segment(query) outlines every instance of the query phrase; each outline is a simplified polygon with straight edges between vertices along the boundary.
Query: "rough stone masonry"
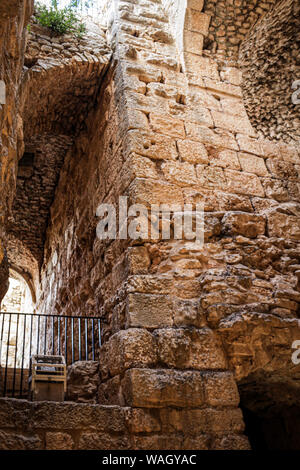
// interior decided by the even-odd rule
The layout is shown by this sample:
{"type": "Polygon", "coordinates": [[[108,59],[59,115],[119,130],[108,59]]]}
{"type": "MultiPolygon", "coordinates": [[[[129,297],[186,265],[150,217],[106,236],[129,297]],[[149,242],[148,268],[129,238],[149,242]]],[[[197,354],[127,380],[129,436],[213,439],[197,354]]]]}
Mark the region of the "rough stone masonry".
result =
{"type": "MultiPolygon", "coordinates": [[[[8,264],[30,277],[37,297],[36,310],[40,313],[83,316],[99,315],[103,326],[97,381],[93,377],[94,403],[37,404],[3,398],[0,404],[0,448],[193,449],[246,449],[257,444],[250,430],[259,429],[266,447],[299,448],[300,366],[292,363],[292,343],[300,338],[299,304],[300,300],[299,107],[290,101],[292,80],[300,76],[295,34],[298,16],[296,0],[129,0],[103,1],[102,26],[82,39],[52,36],[33,22],[30,33],[25,29],[33,10],[31,0],[2,1],[0,8],[0,76],[7,84],[7,105],[0,107],[1,142],[0,245],[0,297],[7,290],[8,264]],[[205,203],[205,244],[199,251],[188,240],[98,240],[96,209],[103,202],[117,205],[119,196],[127,196],[132,204],[205,203]],[[23,417],[11,423],[7,418],[10,412],[23,417]],[[55,421],[46,421],[50,406],[55,421]],[[99,425],[105,413],[107,426],[99,425]],[[276,83],[274,97],[269,88],[276,83]]],[[[74,387],[72,401],[85,395],[74,387]]]]}

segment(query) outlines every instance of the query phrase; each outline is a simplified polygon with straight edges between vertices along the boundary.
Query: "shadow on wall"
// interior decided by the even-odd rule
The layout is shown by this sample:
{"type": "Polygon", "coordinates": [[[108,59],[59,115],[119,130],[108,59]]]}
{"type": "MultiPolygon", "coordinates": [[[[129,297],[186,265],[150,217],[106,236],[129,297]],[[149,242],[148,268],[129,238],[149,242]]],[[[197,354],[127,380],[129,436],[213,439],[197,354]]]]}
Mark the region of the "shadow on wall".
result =
{"type": "Polygon", "coordinates": [[[258,379],[250,382],[239,387],[240,395],[241,399],[240,406],[242,410],[245,424],[245,432],[248,437],[253,450],[300,450],[300,405],[299,394],[293,387],[293,382],[262,382],[258,379]]]}
{"type": "Polygon", "coordinates": [[[259,450],[300,450],[300,407],[292,407],[280,408],[270,411],[264,410],[263,412],[257,413],[242,406],[242,410],[246,427],[246,435],[248,436],[252,450],[256,451],[259,450]]]}

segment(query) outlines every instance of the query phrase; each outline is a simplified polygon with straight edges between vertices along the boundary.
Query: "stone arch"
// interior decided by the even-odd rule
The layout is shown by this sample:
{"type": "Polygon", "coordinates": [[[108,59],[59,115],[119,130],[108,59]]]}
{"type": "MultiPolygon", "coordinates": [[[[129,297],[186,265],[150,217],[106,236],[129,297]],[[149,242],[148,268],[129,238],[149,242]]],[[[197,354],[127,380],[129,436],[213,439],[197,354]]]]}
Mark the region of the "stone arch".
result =
{"type": "Polygon", "coordinates": [[[281,450],[299,449],[299,426],[300,406],[299,393],[300,365],[295,364],[292,359],[293,350],[291,346],[299,337],[299,319],[290,319],[288,324],[282,319],[274,317],[271,322],[265,315],[253,314],[241,314],[234,320],[230,326],[225,324],[219,329],[227,352],[231,367],[235,372],[241,400],[240,405],[243,411],[246,425],[246,430],[253,450],[263,449],[268,450],[276,449],[281,450]]]}
{"type": "Polygon", "coordinates": [[[300,28],[300,5],[296,0],[283,0],[276,3],[272,9],[253,27],[241,45],[240,52],[240,62],[243,73],[243,80],[242,85],[245,105],[252,124],[263,137],[290,142],[299,142],[300,138],[299,103],[292,101],[293,91],[300,86],[296,86],[293,90],[293,84],[299,76],[300,70],[298,61],[299,53],[299,41],[297,41],[297,35],[300,28]]]}
{"type": "Polygon", "coordinates": [[[100,87],[101,78],[105,72],[111,55],[104,42],[104,34],[89,33],[88,40],[69,37],[52,37],[47,29],[32,24],[25,56],[25,79],[23,83],[22,98],[22,114],[24,126],[24,137],[27,142],[31,136],[49,133],[54,134],[74,135],[79,132],[89,111],[93,106],[100,87]]]}
{"type": "Polygon", "coordinates": [[[252,27],[276,4],[276,0],[254,0],[250,2],[246,0],[240,0],[234,3],[230,0],[225,0],[222,2],[217,2],[213,0],[187,0],[184,2],[178,2],[170,0],[165,0],[165,4],[169,9],[170,20],[177,45],[183,59],[187,72],[191,71],[189,65],[196,59],[189,54],[207,57],[212,57],[220,62],[232,66],[238,65],[238,57],[240,46],[249,33],[252,27]]]}
{"type": "MultiPolygon", "coordinates": [[[[11,265],[9,269],[9,277],[18,281],[22,284],[26,286],[30,294],[31,298],[32,305],[34,306],[36,302],[36,292],[33,280],[30,275],[26,272],[23,271],[17,267],[11,265]]],[[[29,313],[31,312],[27,312],[25,313],[29,313]]]]}
{"type": "Polygon", "coordinates": [[[36,299],[36,290],[38,285],[39,277],[39,265],[37,260],[30,249],[30,248],[24,241],[20,235],[15,235],[9,230],[7,241],[7,249],[9,268],[16,272],[20,275],[26,280],[27,284],[29,284],[33,299],[36,299]]]}
{"type": "MultiPolygon", "coordinates": [[[[299,28],[299,6],[297,0],[270,0],[266,1],[256,0],[250,2],[243,0],[234,3],[230,0],[219,2],[212,0],[189,0],[179,6],[176,2],[167,2],[170,9],[170,18],[180,55],[182,67],[187,74],[190,80],[198,75],[202,77],[217,78],[217,68],[212,74],[213,60],[221,73],[226,73],[226,69],[233,67],[238,71],[234,84],[242,86],[243,104],[251,123],[260,137],[281,140],[291,143],[299,142],[299,119],[298,104],[292,102],[293,91],[292,87],[299,74],[299,68],[297,64],[298,50],[297,32],[299,28]],[[177,21],[179,16],[185,21],[177,21]],[[280,57],[281,66],[277,65],[280,57]]],[[[206,84],[198,80],[197,83],[205,87],[206,84]]]]}
{"type": "Polygon", "coordinates": [[[23,126],[22,138],[24,151],[20,156],[17,173],[16,192],[8,225],[8,243],[7,250],[9,263],[30,276],[37,287],[39,279],[39,271],[42,265],[47,224],[59,177],[67,152],[71,149],[75,136],[84,129],[87,116],[95,104],[102,78],[107,68],[111,54],[107,46],[104,32],[98,28],[96,32],[91,30],[83,39],[70,36],[52,37],[48,30],[32,23],[30,30],[25,56],[24,76],[20,96],[20,114],[23,126]]]}

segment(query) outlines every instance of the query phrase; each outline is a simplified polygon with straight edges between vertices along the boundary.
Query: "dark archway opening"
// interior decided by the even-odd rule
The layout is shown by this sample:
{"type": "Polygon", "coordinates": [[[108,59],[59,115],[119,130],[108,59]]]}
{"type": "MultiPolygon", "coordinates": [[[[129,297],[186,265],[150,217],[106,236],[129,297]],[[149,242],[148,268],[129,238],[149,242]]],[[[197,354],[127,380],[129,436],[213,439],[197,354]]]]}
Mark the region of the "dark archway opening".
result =
{"type": "Polygon", "coordinates": [[[239,386],[240,396],[241,400],[240,405],[243,413],[245,425],[245,432],[249,439],[252,450],[300,450],[300,396],[299,389],[295,380],[288,379],[286,382],[282,381],[277,382],[269,381],[262,382],[258,381],[252,381],[239,386]]]}
{"type": "Polygon", "coordinates": [[[284,409],[268,410],[261,410],[259,413],[242,406],[242,410],[246,427],[245,431],[249,439],[252,450],[300,450],[300,407],[288,407],[284,409]]]}

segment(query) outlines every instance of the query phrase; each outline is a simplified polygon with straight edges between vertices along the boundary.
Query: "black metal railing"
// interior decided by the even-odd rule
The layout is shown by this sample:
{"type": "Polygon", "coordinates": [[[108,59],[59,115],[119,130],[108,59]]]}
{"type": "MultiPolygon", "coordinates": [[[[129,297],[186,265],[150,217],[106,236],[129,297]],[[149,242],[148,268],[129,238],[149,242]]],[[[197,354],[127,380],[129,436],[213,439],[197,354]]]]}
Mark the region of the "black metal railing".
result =
{"type": "Polygon", "coordinates": [[[28,379],[30,363],[30,358],[33,354],[64,355],[67,366],[79,360],[96,360],[101,343],[101,328],[100,317],[80,317],[36,314],[28,313],[0,312],[0,395],[22,398],[27,398],[28,392],[28,379]]]}

